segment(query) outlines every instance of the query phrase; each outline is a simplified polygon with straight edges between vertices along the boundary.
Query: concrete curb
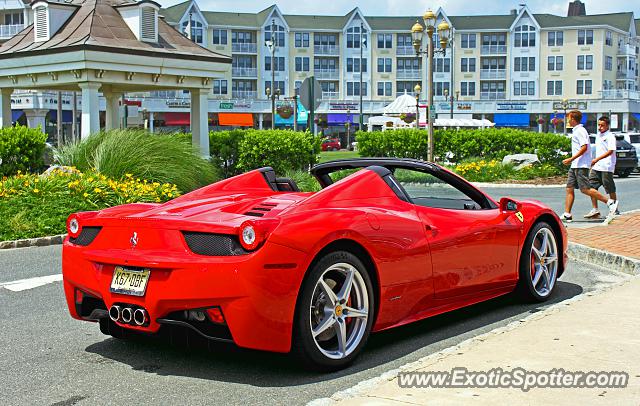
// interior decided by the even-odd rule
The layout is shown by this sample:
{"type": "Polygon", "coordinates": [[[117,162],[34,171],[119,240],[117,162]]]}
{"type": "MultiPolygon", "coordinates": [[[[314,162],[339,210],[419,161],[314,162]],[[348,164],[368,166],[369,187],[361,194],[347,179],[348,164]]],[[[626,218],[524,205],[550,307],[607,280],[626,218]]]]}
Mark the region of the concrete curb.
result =
{"type": "Polygon", "coordinates": [[[6,249],[21,248],[39,246],[45,246],[62,244],[63,241],[67,234],[60,234],[62,235],[49,236],[36,238],[16,240],[12,241],[4,241],[0,242],[0,249],[6,249]]]}
{"type": "Polygon", "coordinates": [[[570,242],[568,246],[568,254],[569,258],[579,261],[584,262],[631,275],[640,275],[640,260],[620,255],[597,249],[573,242],[570,242]]]}

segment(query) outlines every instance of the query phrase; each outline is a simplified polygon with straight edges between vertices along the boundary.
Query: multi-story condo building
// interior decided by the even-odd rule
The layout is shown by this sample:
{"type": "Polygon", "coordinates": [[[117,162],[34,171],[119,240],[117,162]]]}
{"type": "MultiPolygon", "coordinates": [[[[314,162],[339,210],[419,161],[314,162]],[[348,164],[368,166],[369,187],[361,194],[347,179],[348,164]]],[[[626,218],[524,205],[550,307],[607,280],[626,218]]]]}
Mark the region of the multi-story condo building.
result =
{"type": "MultiPolygon", "coordinates": [[[[640,54],[640,20],[631,12],[588,15],[579,1],[573,1],[566,16],[533,13],[526,5],[503,15],[448,16],[443,9],[437,10],[437,23],[447,21],[452,28],[453,39],[445,55],[437,54],[434,61],[434,108],[439,116],[462,118],[487,118],[502,126],[519,126],[551,131],[550,119],[565,112],[561,101],[567,98],[569,107],[581,107],[593,132],[597,115],[611,113],[616,130],[640,129],[640,84],[638,65],[640,54]]],[[[383,108],[401,94],[414,94],[414,86],[420,83],[425,96],[427,87],[426,56],[416,57],[410,31],[416,16],[396,17],[366,16],[358,7],[343,16],[286,15],[275,5],[256,13],[217,12],[202,10],[196,1],[188,1],[160,10],[164,20],[202,46],[232,57],[232,65],[224,77],[212,81],[209,109],[213,125],[251,125],[262,128],[271,125],[271,105],[266,92],[278,89],[280,99],[294,95],[305,79],[313,76],[322,90],[322,100],[317,109],[328,132],[344,133],[346,121],[357,122],[362,94],[364,117],[382,114],[383,108]],[[275,44],[274,50],[267,47],[268,39],[275,44]]],[[[173,126],[188,124],[189,93],[167,91],[148,94],[130,94],[127,98],[137,100],[153,124],[173,126]]],[[[20,0],[16,9],[6,10],[2,36],[29,19],[20,0]]],[[[288,125],[277,117],[275,125],[288,125]]]]}

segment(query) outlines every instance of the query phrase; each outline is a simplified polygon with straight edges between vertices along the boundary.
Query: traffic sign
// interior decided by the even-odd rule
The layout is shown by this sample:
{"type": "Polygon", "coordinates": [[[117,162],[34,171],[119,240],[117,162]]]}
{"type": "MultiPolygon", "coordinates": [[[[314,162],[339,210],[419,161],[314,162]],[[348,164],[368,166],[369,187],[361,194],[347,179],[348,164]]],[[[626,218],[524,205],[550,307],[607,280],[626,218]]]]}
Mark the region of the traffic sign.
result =
{"type": "Polygon", "coordinates": [[[312,110],[311,103],[311,86],[313,86],[313,95],[315,100],[314,107],[317,107],[320,103],[322,99],[322,90],[320,85],[318,81],[312,76],[305,79],[302,83],[300,89],[300,101],[303,106],[308,110],[312,110]]]}

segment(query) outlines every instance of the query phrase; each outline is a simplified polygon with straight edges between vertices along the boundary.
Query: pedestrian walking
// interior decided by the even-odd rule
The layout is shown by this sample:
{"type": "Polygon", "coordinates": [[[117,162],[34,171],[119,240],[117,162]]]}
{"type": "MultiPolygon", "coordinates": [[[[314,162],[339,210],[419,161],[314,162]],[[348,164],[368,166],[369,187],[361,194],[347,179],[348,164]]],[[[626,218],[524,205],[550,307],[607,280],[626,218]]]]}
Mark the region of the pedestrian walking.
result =
{"type": "MultiPolygon", "coordinates": [[[[597,191],[602,186],[611,200],[617,201],[616,187],[613,179],[616,163],[616,141],[615,137],[610,131],[610,120],[608,116],[601,116],[598,120],[598,133],[595,140],[595,157],[591,163],[591,169],[589,177],[589,182],[592,189],[597,191]]],[[[598,200],[591,196],[592,206],[592,210],[583,216],[590,219],[599,218],[601,214],[598,208],[598,200]]]]}
{"type": "Polygon", "coordinates": [[[609,213],[608,218],[613,216],[617,208],[617,201],[606,198],[596,190],[591,188],[589,181],[589,170],[591,166],[591,148],[588,133],[581,123],[582,119],[582,113],[577,110],[571,110],[566,117],[568,125],[572,128],[571,144],[572,148],[572,157],[563,160],[563,164],[570,165],[567,181],[566,190],[565,211],[561,217],[563,221],[570,222],[574,219],[571,212],[575,197],[575,189],[579,189],[581,193],[607,204],[609,208],[609,213]]]}

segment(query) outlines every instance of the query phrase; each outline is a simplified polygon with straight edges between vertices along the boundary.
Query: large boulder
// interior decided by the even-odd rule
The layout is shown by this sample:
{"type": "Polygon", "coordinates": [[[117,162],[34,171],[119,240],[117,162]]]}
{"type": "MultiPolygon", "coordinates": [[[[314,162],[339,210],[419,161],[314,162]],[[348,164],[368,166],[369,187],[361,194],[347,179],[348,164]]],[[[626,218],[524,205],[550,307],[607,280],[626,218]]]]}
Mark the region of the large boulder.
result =
{"type": "Polygon", "coordinates": [[[504,166],[509,164],[514,165],[514,169],[519,170],[524,168],[536,164],[541,163],[536,154],[514,154],[512,155],[508,155],[503,158],[502,163],[504,166]]]}

